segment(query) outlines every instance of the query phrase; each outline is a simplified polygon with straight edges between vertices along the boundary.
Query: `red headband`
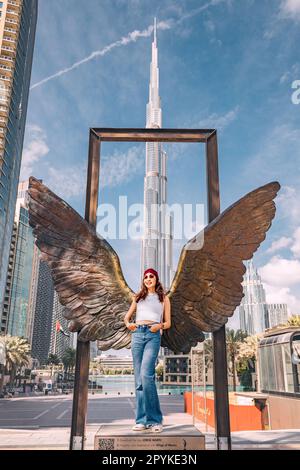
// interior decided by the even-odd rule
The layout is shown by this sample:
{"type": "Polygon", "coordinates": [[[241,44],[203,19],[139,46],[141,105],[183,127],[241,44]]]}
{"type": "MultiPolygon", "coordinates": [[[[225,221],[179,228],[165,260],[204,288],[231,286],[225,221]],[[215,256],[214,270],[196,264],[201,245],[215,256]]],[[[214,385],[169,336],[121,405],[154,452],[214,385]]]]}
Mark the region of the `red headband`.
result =
{"type": "Polygon", "coordinates": [[[158,282],[159,279],[157,271],[151,268],[150,268],[146,270],[145,269],[143,276],[144,278],[145,276],[145,274],[149,272],[155,275],[157,279],[158,282]]]}

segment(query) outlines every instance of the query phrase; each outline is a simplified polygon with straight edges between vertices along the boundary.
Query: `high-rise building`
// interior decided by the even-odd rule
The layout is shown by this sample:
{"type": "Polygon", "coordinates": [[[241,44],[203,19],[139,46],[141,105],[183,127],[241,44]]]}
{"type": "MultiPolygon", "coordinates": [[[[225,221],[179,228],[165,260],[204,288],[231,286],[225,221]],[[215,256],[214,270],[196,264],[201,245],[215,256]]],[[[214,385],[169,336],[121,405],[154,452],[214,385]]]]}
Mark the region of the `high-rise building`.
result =
{"type": "Polygon", "coordinates": [[[40,365],[46,364],[49,356],[52,326],[54,291],[53,281],[52,281],[50,269],[45,261],[40,260],[39,265],[39,269],[36,304],[33,329],[31,354],[32,358],[37,359],[40,365]]]}
{"type": "Polygon", "coordinates": [[[10,261],[5,292],[1,327],[3,332],[13,335],[27,338],[30,343],[32,342],[33,326],[36,301],[39,260],[39,253],[34,241],[33,231],[29,224],[29,217],[26,192],[28,188],[28,181],[20,182],[15,213],[15,220],[10,249],[10,261]]]}
{"type": "Polygon", "coordinates": [[[240,327],[241,329],[251,335],[257,334],[262,332],[269,327],[268,320],[268,312],[265,291],[260,277],[257,271],[254,267],[252,259],[245,262],[246,270],[242,284],[243,288],[244,296],[239,307],[240,327]]]}
{"type": "Polygon", "coordinates": [[[2,310],[9,262],[11,238],[13,230],[14,216],[20,169],[27,109],[37,18],[38,0],[1,0],[0,5],[0,131],[0,313],[2,310]]]}
{"type": "Polygon", "coordinates": [[[268,313],[268,323],[269,323],[268,327],[271,328],[276,327],[277,325],[286,323],[288,319],[288,309],[287,304],[269,304],[267,305],[268,313]]]}
{"type": "MultiPolygon", "coordinates": [[[[142,246],[141,277],[143,274],[144,270],[151,267],[157,270],[162,284],[165,289],[169,287],[173,277],[172,258],[173,217],[168,212],[165,206],[167,203],[167,177],[166,173],[167,165],[167,153],[163,151],[161,143],[151,142],[146,142],[146,168],[144,180],[144,232],[142,246]]],[[[161,128],[162,124],[162,117],[161,102],[159,94],[159,77],[158,58],[156,20],[154,22],[154,38],[152,44],[152,60],[150,66],[149,100],[146,110],[146,128],[161,128]]]]}
{"type": "Polygon", "coordinates": [[[67,349],[74,346],[74,333],[70,333],[68,330],[68,321],[64,317],[64,312],[65,308],[59,301],[58,293],[54,290],[53,310],[51,331],[50,346],[50,353],[58,356],[61,361],[66,348],[67,349]],[[59,330],[57,327],[58,323],[61,327],[59,330]]]}

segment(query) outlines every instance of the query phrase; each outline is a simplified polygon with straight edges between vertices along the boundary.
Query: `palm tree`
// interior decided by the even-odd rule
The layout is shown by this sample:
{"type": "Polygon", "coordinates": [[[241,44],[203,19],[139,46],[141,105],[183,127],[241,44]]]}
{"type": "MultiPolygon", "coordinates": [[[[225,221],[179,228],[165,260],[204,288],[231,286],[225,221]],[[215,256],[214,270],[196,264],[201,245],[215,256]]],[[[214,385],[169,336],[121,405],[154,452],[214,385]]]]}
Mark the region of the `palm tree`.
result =
{"type": "Polygon", "coordinates": [[[73,371],[74,368],[76,363],[76,350],[72,348],[68,347],[64,352],[62,359],[63,364],[66,372],[68,372],[71,370],[73,371]]]}
{"type": "Polygon", "coordinates": [[[51,373],[51,380],[53,375],[53,370],[54,366],[58,366],[60,362],[59,357],[55,354],[51,354],[53,353],[49,354],[46,364],[52,366],[50,367],[51,373]]]}
{"type": "MultiPolygon", "coordinates": [[[[30,359],[30,345],[26,339],[21,337],[16,336],[6,335],[4,337],[5,351],[6,357],[5,370],[10,371],[10,387],[13,387],[15,381],[16,373],[18,369],[29,365],[30,359]]],[[[3,388],[4,377],[4,373],[0,385],[0,392],[3,388]]]]}
{"type": "Polygon", "coordinates": [[[59,365],[59,357],[55,354],[49,354],[46,365],[59,365]]]}
{"type": "Polygon", "coordinates": [[[296,314],[288,318],[287,323],[288,326],[295,327],[300,327],[300,315],[296,315],[296,314]]]}
{"type": "Polygon", "coordinates": [[[236,331],[232,329],[226,328],[226,339],[228,359],[228,363],[231,365],[230,370],[233,376],[233,390],[236,391],[236,359],[238,355],[241,343],[247,337],[247,333],[240,329],[236,331]]]}

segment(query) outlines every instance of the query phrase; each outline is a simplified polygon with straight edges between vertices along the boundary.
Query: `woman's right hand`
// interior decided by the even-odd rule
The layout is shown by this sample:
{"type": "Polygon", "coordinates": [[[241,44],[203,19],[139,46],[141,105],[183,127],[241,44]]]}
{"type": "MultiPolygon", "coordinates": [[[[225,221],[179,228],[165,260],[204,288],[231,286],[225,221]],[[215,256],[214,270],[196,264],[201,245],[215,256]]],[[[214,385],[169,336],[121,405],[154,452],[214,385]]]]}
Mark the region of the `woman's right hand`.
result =
{"type": "Polygon", "coordinates": [[[135,331],[137,328],[136,324],[134,323],[128,323],[127,328],[132,331],[135,331]]]}

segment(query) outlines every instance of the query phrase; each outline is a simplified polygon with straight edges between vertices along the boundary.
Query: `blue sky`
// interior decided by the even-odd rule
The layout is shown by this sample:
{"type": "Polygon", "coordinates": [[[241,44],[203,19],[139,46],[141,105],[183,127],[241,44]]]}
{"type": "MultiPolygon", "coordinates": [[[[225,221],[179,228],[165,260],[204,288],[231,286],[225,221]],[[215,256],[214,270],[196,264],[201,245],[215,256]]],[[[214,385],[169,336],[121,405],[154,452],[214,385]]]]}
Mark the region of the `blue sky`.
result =
{"type": "MultiPolygon", "coordinates": [[[[300,195],[300,105],[292,103],[292,83],[300,78],[299,46],[300,42],[300,0],[213,0],[209,1],[127,0],[62,0],[55,2],[39,0],[39,14],[23,157],[22,180],[32,174],[42,180],[83,215],[89,127],[144,127],[148,92],[153,16],[159,21],[158,37],[160,80],[164,128],[214,127],[218,130],[221,203],[223,209],[251,190],[272,180],[277,180],[283,185],[278,200],[277,218],[253,260],[264,280],[269,302],[287,302],[292,313],[300,312],[300,207],[298,202],[300,195]]],[[[142,144],[107,144],[101,150],[100,202],[117,204],[119,195],[128,195],[128,203],[143,202],[144,148],[142,144]]],[[[203,148],[197,144],[168,147],[168,203],[205,203],[205,172],[203,148]]],[[[120,256],[123,273],[129,285],[135,290],[139,288],[140,241],[109,240],[120,256]]],[[[177,240],[174,247],[174,268],[185,240],[177,240]]]]}

